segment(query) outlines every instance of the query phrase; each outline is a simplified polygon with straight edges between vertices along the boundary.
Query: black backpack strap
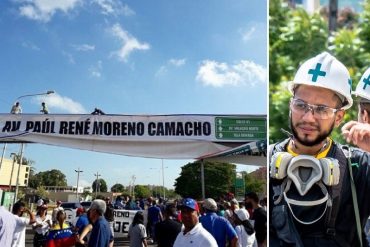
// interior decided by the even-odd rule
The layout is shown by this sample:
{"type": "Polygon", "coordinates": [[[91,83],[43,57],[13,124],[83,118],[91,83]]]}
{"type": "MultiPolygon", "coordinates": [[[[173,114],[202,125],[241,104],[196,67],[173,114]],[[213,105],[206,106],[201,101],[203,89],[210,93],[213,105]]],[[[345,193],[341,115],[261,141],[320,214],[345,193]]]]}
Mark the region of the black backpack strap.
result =
{"type": "Polygon", "coordinates": [[[335,228],[336,218],[338,216],[339,208],[341,200],[342,187],[345,175],[347,172],[347,159],[345,155],[341,149],[337,144],[333,143],[333,146],[329,152],[327,156],[337,159],[340,165],[339,167],[340,171],[340,176],[339,183],[335,186],[331,186],[333,187],[329,188],[329,193],[331,194],[332,200],[332,207],[328,208],[328,212],[326,216],[326,234],[332,237],[336,236],[336,232],[335,228]]]}

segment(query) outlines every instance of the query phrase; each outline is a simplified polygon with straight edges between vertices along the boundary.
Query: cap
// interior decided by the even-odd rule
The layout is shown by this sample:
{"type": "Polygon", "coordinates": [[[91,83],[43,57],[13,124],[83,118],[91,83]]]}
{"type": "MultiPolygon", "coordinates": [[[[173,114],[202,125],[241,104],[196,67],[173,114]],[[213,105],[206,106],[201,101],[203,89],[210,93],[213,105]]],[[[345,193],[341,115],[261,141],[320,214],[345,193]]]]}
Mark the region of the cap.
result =
{"type": "Polygon", "coordinates": [[[208,210],[213,211],[217,211],[217,204],[214,199],[210,198],[207,198],[203,203],[203,207],[207,209],[208,210]]]}
{"type": "Polygon", "coordinates": [[[37,206],[42,206],[44,203],[45,202],[41,199],[40,198],[37,202],[37,206]]]}
{"type": "Polygon", "coordinates": [[[235,198],[231,200],[230,203],[236,205],[238,205],[239,204],[237,200],[235,198]]]}
{"type": "Polygon", "coordinates": [[[197,203],[194,199],[190,198],[186,198],[182,200],[181,207],[186,207],[196,211],[200,211],[199,210],[197,203]]]}
{"type": "Polygon", "coordinates": [[[77,208],[76,212],[77,214],[84,213],[85,209],[84,211],[84,208],[80,207],[81,208],[77,208]]]}
{"type": "Polygon", "coordinates": [[[243,221],[248,220],[250,216],[249,215],[248,211],[244,209],[238,209],[234,211],[234,212],[241,221],[243,221]]]}

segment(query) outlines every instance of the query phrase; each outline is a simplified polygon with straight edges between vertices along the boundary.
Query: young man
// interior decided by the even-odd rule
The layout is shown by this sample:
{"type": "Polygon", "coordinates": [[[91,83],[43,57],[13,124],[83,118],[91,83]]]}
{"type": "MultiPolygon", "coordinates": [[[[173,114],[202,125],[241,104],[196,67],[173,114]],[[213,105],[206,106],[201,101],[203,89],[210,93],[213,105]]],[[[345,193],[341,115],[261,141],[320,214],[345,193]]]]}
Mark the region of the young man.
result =
{"type": "Polygon", "coordinates": [[[197,202],[193,199],[189,198],[185,198],[182,202],[181,209],[182,223],[183,221],[184,229],[178,235],[173,246],[176,247],[186,247],[190,246],[195,247],[205,247],[203,246],[212,247],[217,247],[217,242],[213,237],[207,230],[203,228],[202,224],[199,222],[198,217],[199,215],[197,202]]]}
{"type": "Polygon", "coordinates": [[[16,221],[16,227],[14,235],[14,240],[12,246],[13,247],[23,247],[25,246],[26,226],[28,225],[32,225],[36,220],[34,214],[27,208],[26,208],[24,203],[20,201],[17,201],[13,206],[12,213],[14,214],[16,221]],[[29,216],[29,218],[26,218],[22,217],[24,212],[26,212],[29,216]]]}
{"type": "Polygon", "coordinates": [[[251,218],[254,222],[254,227],[256,234],[256,239],[259,247],[260,246],[266,246],[267,238],[267,213],[265,209],[259,204],[259,199],[258,195],[254,192],[250,192],[245,195],[245,203],[247,207],[248,208],[252,208],[253,213],[251,218]]]}
{"type": "Polygon", "coordinates": [[[158,247],[172,247],[177,236],[181,230],[181,223],[175,220],[177,216],[176,213],[176,208],[174,204],[170,204],[166,206],[164,214],[164,221],[160,222],[157,223],[155,227],[155,235],[157,239],[158,247]]]}
{"type": "Polygon", "coordinates": [[[293,96],[290,102],[290,127],[293,134],[284,141],[270,146],[271,157],[270,202],[270,239],[269,246],[359,246],[367,240],[361,232],[370,213],[370,179],[368,162],[370,158],[369,154],[359,150],[348,152],[330,138],[330,132],[342,122],[346,110],[352,106],[350,74],[344,65],[328,53],[324,52],[308,60],[301,65],[289,87],[293,96]],[[347,160],[346,155],[351,157],[351,163],[347,160]],[[354,181],[351,185],[351,173],[354,181]]]}

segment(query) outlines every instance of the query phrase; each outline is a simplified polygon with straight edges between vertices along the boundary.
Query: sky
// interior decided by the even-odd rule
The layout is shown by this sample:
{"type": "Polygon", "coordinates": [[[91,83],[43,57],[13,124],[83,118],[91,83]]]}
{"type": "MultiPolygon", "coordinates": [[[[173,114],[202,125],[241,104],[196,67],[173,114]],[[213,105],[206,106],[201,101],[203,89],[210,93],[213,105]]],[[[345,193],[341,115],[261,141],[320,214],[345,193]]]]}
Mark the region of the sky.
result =
{"type": "MultiPolygon", "coordinates": [[[[41,93],[52,90],[56,93],[46,96],[23,97],[19,100],[24,113],[39,113],[41,102],[45,101],[51,114],[67,113],[72,114],[91,113],[96,106],[106,113],[119,114],[267,114],[267,2],[259,0],[240,0],[166,1],[80,0],[5,0],[0,2],[0,113],[8,113],[17,98],[23,95],[41,93]]],[[[77,168],[83,171],[80,175],[80,185],[90,186],[98,172],[107,183],[109,188],[116,183],[129,184],[132,176],[136,177],[135,184],[162,185],[161,168],[162,160],[130,157],[35,144],[27,144],[24,155],[34,162],[36,172],[58,168],[65,174],[69,185],[77,185],[77,168]]],[[[163,160],[165,187],[172,188],[182,166],[194,160],[163,160]]],[[[5,158],[11,153],[19,151],[19,145],[13,144],[7,147],[5,158]]],[[[252,170],[257,167],[237,165],[237,171],[252,170]]]]}

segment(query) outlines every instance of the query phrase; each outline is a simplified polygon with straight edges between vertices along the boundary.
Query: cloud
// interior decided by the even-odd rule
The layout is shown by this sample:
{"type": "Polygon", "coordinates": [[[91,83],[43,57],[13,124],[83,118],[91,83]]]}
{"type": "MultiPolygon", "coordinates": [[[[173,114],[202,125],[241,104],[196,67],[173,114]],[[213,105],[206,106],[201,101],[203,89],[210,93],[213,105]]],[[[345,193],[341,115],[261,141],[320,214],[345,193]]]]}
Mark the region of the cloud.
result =
{"type": "Polygon", "coordinates": [[[253,86],[259,83],[266,83],[267,76],[267,72],[266,68],[251,61],[245,60],[241,60],[238,64],[229,65],[226,63],[221,63],[216,61],[208,60],[202,61],[202,62],[197,74],[196,79],[206,86],[220,87],[227,86],[244,86],[248,85],[253,86]]]}
{"type": "Polygon", "coordinates": [[[159,77],[165,75],[168,71],[166,67],[167,66],[161,66],[157,71],[155,74],[155,77],[159,77]]]}
{"type": "Polygon", "coordinates": [[[186,59],[171,59],[167,62],[170,64],[176,67],[178,67],[182,66],[186,63],[186,59]]]}
{"type": "Polygon", "coordinates": [[[157,71],[155,74],[155,77],[159,77],[164,75],[167,74],[169,66],[180,67],[186,64],[186,60],[185,58],[179,59],[172,58],[168,60],[166,65],[162,65],[157,71]]]}
{"type": "Polygon", "coordinates": [[[100,59],[95,66],[91,66],[89,69],[91,76],[94,77],[100,78],[101,76],[102,66],[102,62],[100,59]]]}
{"type": "Polygon", "coordinates": [[[87,113],[86,109],[79,103],[67,97],[62,96],[57,93],[56,93],[45,96],[40,96],[36,97],[36,101],[40,104],[42,103],[40,102],[45,102],[47,105],[51,113],[53,112],[53,108],[55,110],[61,111],[64,113],[78,114],[82,114],[87,113]]]}
{"type": "Polygon", "coordinates": [[[120,15],[129,16],[135,15],[135,13],[127,4],[123,4],[123,3],[117,0],[96,0],[93,2],[97,4],[101,7],[102,11],[102,14],[107,15],[112,15],[116,16],[120,15]]]}
{"type": "Polygon", "coordinates": [[[22,42],[22,47],[32,49],[30,50],[40,51],[40,48],[34,44],[30,42],[22,42]]]}
{"type": "Polygon", "coordinates": [[[267,28],[266,23],[258,22],[250,22],[244,27],[239,29],[238,31],[241,36],[243,41],[246,42],[247,42],[253,39],[256,40],[264,39],[264,38],[267,34],[267,28]],[[257,35],[256,33],[257,31],[257,35]]]}
{"type": "Polygon", "coordinates": [[[150,49],[150,45],[147,43],[142,43],[125,30],[118,24],[115,24],[111,29],[112,34],[119,39],[122,43],[122,47],[117,51],[113,52],[113,54],[117,56],[121,61],[126,62],[128,61],[128,58],[130,54],[136,50],[146,50],[150,49]]]}
{"type": "Polygon", "coordinates": [[[242,40],[245,41],[245,42],[250,40],[256,29],[253,25],[249,30],[244,31],[244,33],[242,30],[242,40]]]}
{"type": "Polygon", "coordinates": [[[33,0],[35,1],[27,1],[22,4],[19,8],[20,15],[24,16],[30,19],[39,21],[43,22],[47,22],[51,20],[52,16],[58,11],[62,12],[67,13],[75,8],[82,0],[33,0]]]}
{"type": "Polygon", "coordinates": [[[62,51],[62,55],[66,57],[67,58],[69,63],[71,64],[75,64],[75,62],[74,58],[72,54],[64,51],[62,51]]]}
{"type": "Polygon", "coordinates": [[[84,51],[82,52],[89,51],[95,50],[95,46],[94,45],[84,44],[73,44],[71,45],[75,50],[80,51],[84,51]]]}

